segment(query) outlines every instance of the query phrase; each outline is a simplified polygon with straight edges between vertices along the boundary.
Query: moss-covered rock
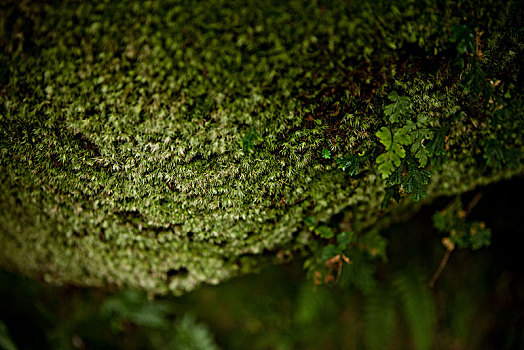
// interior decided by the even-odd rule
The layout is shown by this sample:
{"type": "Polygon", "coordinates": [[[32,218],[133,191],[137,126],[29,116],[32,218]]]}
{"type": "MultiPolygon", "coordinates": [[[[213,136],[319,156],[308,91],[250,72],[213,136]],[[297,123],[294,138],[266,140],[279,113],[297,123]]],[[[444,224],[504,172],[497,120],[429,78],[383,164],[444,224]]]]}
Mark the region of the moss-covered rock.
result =
{"type": "Polygon", "coordinates": [[[450,4],[427,0],[323,4],[309,1],[254,1],[247,5],[239,1],[144,1],[48,2],[6,2],[0,16],[0,222],[1,266],[53,282],[92,286],[133,286],[157,293],[188,291],[203,282],[216,283],[237,274],[255,271],[262,265],[306,250],[313,237],[304,227],[305,216],[326,222],[340,212],[362,233],[416,207],[404,182],[384,179],[374,160],[385,150],[375,135],[383,126],[398,131],[417,115],[424,115],[430,134],[405,146],[407,154],[396,171],[402,180],[409,165],[432,173],[427,199],[465,191],[475,186],[523,172],[523,111],[518,58],[522,51],[522,34],[514,17],[523,12],[518,2],[506,4],[461,1],[450,4]],[[383,113],[391,90],[410,98],[410,114],[394,122],[383,113]],[[441,152],[428,153],[428,165],[420,163],[417,152],[440,133],[442,137],[441,152]],[[351,177],[340,168],[337,159],[362,157],[351,177]],[[393,188],[401,204],[384,205],[385,188],[393,188]]]}

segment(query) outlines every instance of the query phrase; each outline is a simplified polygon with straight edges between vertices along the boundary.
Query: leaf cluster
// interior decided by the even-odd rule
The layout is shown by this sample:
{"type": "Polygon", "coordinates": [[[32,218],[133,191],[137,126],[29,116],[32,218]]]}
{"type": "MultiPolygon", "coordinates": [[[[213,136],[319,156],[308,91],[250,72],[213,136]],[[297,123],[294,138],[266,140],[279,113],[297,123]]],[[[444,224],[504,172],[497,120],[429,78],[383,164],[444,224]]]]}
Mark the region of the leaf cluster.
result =
{"type": "Polygon", "coordinates": [[[393,133],[387,127],[383,127],[375,134],[379,139],[380,143],[384,145],[386,152],[378,156],[376,160],[383,179],[388,179],[398,167],[400,167],[402,159],[406,156],[406,152],[404,146],[408,145],[411,141],[408,135],[403,130],[399,130],[393,133]]]}
{"type": "Polygon", "coordinates": [[[369,292],[369,286],[373,284],[373,280],[372,276],[373,272],[365,261],[379,257],[385,260],[386,241],[375,229],[364,233],[358,233],[354,230],[337,232],[329,226],[324,224],[318,225],[315,217],[306,217],[304,221],[307,227],[323,240],[312,243],[312,255],[305,261],[304,266],[308,273],[309,277],[313,278],[316,284],[338,283],[343,271],[349,270],[351,272],[345,274],[345,279],[343,284],[348,285],[352,284],[358,286],[365,292],[369,292]],[[353,258],[359,260],[354,262],[353,258]],[[364,280],[359,281],[360,277],[364,280]],[[370,283],[363,283],[366,281],[370,283]]]}
{"type": "Polygon", "coordinates": [[[382,127],[376,134],[379,141],[384,147],[385,152],[380,155],[375,159],[382,177],[390,187],[386,191],[386,195],[383,202],[383,206],[387,206],[392,198],[398,199],[400,188],[409,194],[413,194],[413,199],[417,201],[426,197],[425,187],[429,182],[431,171],[424,169],[430,160],[440,156],[444,153],[446,128],[439,126],[427,115],[423,113],[416,113],[412,100],[407,96],[399,96],[398,92],[394,91],[387,96],[391,102],[383,110],[390,127],[382,127]]]}
{"type": "Polygon", "coordinates": [[[353,155],[342,157],[337,158],[337,162],[338,168],[345,172],[350,176],[355,176],[360,173],[360,169],[363,163],[368,159],[367,155],[362,156],[358,154],[357,155],[353,155]]]}
{"type": "Polygon", "coordinates": [[[466,221],[467,213],[463,208],[462,201],[458,197],[447,207],[444,210],[437,212],[433,215],[433,223],[436,229],[449,235],[442,240],[447,249],[452,250],[455,246],[459,248],[469,248],[476,250],[490,245],[491,239],[491,229],[487,228],[484,222],[478,221],[466,221]]]}

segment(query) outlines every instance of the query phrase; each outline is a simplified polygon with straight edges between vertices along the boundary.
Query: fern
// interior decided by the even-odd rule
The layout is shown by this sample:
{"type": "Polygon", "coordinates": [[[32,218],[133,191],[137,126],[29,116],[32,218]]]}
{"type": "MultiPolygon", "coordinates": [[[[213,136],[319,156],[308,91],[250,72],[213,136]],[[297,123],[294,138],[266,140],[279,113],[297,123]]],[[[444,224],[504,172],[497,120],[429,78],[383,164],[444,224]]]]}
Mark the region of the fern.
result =
{"type": "Polygon", "coordinates": [[[365,325],[364,338],[367,350],[382,350],[389,349],[391,341],[394,335],[396,322],[395,321],[395,314],[394,299],[387,290],[378,290],[371,296],[367,300],[364,312],[365,325]]]}
{"type": "Polygon", "coordinates": [[[329,149],[325,148],[323,148],[321,152],[322,158],[327,159],[331,159],[331,151],[329,149]]]}
{"type": "Polygon", "coordinates": [[[219,348],[213,340],[213,335],[205,325],[198,323],[194,317],[186,314],[175,326],[174,332],[175,334],[174,338],[170,345],[170,349],[191,350],[218,350],[219,348]]]}
{"type": "Polygon", "coordinates": [[[144,293],[134,290],[127,290],[122,292],[118,295],[107,299],[102,306],[101,313],[110,318],[112,323],[112,327],[117,331],[122,330],[124,324],[131,322],[138,326],[153,328],[165,328],[168,324],[168,316],[173,311],[171,305],[161,301],[149,302],[144,293]]]}
{"type": "Polygon", "coordinates": [[[391,185],[400,185],[402,184],[403,174],[403,170],[405,166],[405,159],[403,159],[400,166],[386,179],[386,184],[391,185]]]}
{"type": "Polygon", "coordinates": [[[393,185],[391,186],[386,188],[384,197],[381,203],[381,207],[382,209],[386,209],[389,205],[392,199],[393,199],[398,203],[400,200],[400,186],[398,185],[393,185]]]}
{"type": "Polygon", "coordinates": [[[388,97],[392,103],[387,105],[384,110],[384,114],[389,117],[389,121],[392,123],[398,122],[400,119],[411,111],[411,99],[406,96],[399,96],[397,92],[393,90],[388,96],[388,97]]]}
{"type": "Polygon", "coordinates": [[[450,40],[452,43],[456,43],[457,54],[460,56],[471,54],[475,51],[475,39],[474,32],[468,27],[464,25],[456,25],[451,28],[451,36],[450,40]]]}
{"type": "Polygon", "coordinates": [[[417,158],[421,167],[426,167],[428,160],[428,158],[432,156],[430,150],[423,144],[428,140],[432,139],[434,134],[432,128],[430,128],[429,123],[430,121],[428,117],[422,114],[419,114],[416,122],[409,120],[403,128],[402,127],[404,133],[409,135],[411,142],[411,151],[413,155],[417,158]]]}
{"type": "Polygon", "coordinates": [[[378,156],[376,160],[383,179],[388,178],[400,165],[402,159],[406,156],[406,152],[403,146],[408,145],[411,141],[408,135],[401,130],[393,133],[386,127],[382,127],[376,134],[382,144],[385,146],[386,152],[378,156]]]}
{"type": "Polygon", "coordinates": [[[413,160],[409,160],[407,163],[408,170],[406,175],[402,182],[402,186],[408,194],[413,194],[413,198],[416,202],[421,199],[426,198],[427,194],[424,187],[428,184],[431,176],[431,172],[425,169],[421,169],[417,166],[413,160]]]}
{"type": "Polygon", "coordinates": [[[313,288],[312,284],[307,283],[300,287],[297,298],[296,310],[294,314],[294,321],[301,325],[305,325],[310,324],[322,316],[323,312],[328,308],[328,303],[330,299],[330,296],[324,288],[313,288]]]}
{"type": "Polygon", "coordinates": [[[453,295],[451,302],[447,306],[450,329],[454,338],[459,340],[463,344],[467,344],[473,347],[475,336],[476,334],[477,338],[480,334],[473,329],[474,319],[477,305],[472,300],[472,295],[478,295],[478,289],[474,288],[474,284],[466,287],[463,287],[456,291],[455,295],[453,295]]]}
{"type": "Polygon", "coordinates": [[[360,166],[362,162],[367,158],[359,155],[353,155],[355,156],[341,157],[337,159],[338,167],[348,174],[350,176],[354,176],[359,174],[360,170],[360,166]]]}
{"type": "Polygon", "coordinates": [[[449,130],[449,127],[442,127],[435,132],[434,133],[432,139],[426,144],[426,148],[432,157],[439,156],[443,155],[445,153],[446,141],[446,136],[449,130]]]}
{"type": "Polygon", "coordinates": [[[415,348],[419,350],[429,350],[433,343],[433,336],[436,313],[434,302],[431,294],[427,286],[417,274],[411,271],[404,271],[398,273],[393,281],[393,285],[401,303],[404,316],[411,334],[415,348]]]}
{"type": "Polygon", "coordinates": [[[344,265],[339,283],[340,287],[353,288],[359,291],[365,295],[371,295],[377,288],[377,282],[374,275],[375,273],[375,267],[371,259],[366,257],[365,253],[357,249],[353,249],[347,253],[352,257],[352,263],[344,265]]]}
{"type": "Polygon", "coordinates": [[[324,238],[328,239],[333,237],[334,235],[334,234],[333,230],[329,227],[325,225],[321,225],[315,229],[315,233],[321,237],[324,238]]]}

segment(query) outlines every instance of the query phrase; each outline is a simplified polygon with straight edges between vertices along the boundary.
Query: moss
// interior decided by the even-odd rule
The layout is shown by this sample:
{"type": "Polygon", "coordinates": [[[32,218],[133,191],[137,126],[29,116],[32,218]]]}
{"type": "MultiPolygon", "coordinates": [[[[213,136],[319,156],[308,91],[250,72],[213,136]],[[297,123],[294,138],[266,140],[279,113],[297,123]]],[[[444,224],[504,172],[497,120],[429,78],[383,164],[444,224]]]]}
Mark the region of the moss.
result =
{"type": "MultiPolygon", "coordinates": [[[[428,190],[429,198],[458,192],[522,171],[522,126],[515,116],[522,116],[522,93],[512,76],[494,71],[490,77],[503,79],[495,94],[505,97],[503,111],[514,116],[500,116],[504,137],[516,140],[506,145],[515,158],[498,166],[486,163],[486,151],[477,141],[494,138],[496,126],[489,126],[487,112],[471,94],[465,93],[455,76],[466,72],[452,65],[455,54],[447,29],[467,16],[489,33],[501,33],[504,24],[503,5],[482,3],[477,14],[468,1],[445,5],[438,2],[375,2],[324,4],[305,1],[256,1],[246,5],[236,1],[190,2],[186,1],[55,3],[8,2],[2,16],[1,59],[10,69],[0,71],[0,219],[1,265],[51,282],[95,286],[134,286],[156,293],[182,293],[203,282],[216,283],[237,274],[255,271],[266,263],[279,261],[282,252],[301,252],[313,238],[303,228],[303,217],[313,215],[324,222],[342,211],[365,229],[394,218],[402,208],[414,207],[409,198],[387,210],[380,209],[385,186],[372,160],[365,164],[358,178],[348,178],[333,161],[321,158],[321,150],[328,147],[334,156],[379,151],[375,133],[384,123],[382,112],[388,91],[399,90],[411,96],[416,109],[427,114],[436,123],[450,123],[448,150],[441,163],[431,165],[434,175],[428,190]],[[251,150],[243,148],[243,139],[253,129],[259,136],[251,150]]],[[[490,48],[520,45],[511,34],[494,36],[490,48]]],[[[504,62],[509,68],[514,66],[511,52],[504,62]]],[[[493,52],[484,62],[494,67],[493,52]]]]}

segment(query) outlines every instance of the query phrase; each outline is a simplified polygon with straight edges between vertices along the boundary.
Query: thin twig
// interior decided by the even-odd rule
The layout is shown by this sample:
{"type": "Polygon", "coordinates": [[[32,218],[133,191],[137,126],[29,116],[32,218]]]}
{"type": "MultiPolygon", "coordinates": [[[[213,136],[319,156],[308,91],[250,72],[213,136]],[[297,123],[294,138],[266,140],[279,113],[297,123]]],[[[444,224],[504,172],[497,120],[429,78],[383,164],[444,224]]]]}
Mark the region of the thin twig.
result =
{"type": "MultiPolygon", "coordinates": [[[[448,261],[453,250],[454,250],[454,246],[450,245],[446,245],[446,251],[437,269],[430,280],[429,285],[431,288],[433,287],[445,268],[448,261]]],[[[483,196],[483,192],[478,192],[470,202],[465,212],[464,218],[468,216],[472,210],[478,203],[483,196]]]]}
{"type": "Polygon", "coordinates": [[[433,275],[430,282],[429,281],[429,286],[432,288],[442,273],[450,257],[452,250],[448,249],[447,249],[437,269],[433,275]]]}
{"type": "Polygon", "coordinates": [[[481,198],[482,198],[483,194],[482,192],[478,192],[470,202],[467,208],[465,215],[467,217],[475,206],[477,205],[481,198]]]}

